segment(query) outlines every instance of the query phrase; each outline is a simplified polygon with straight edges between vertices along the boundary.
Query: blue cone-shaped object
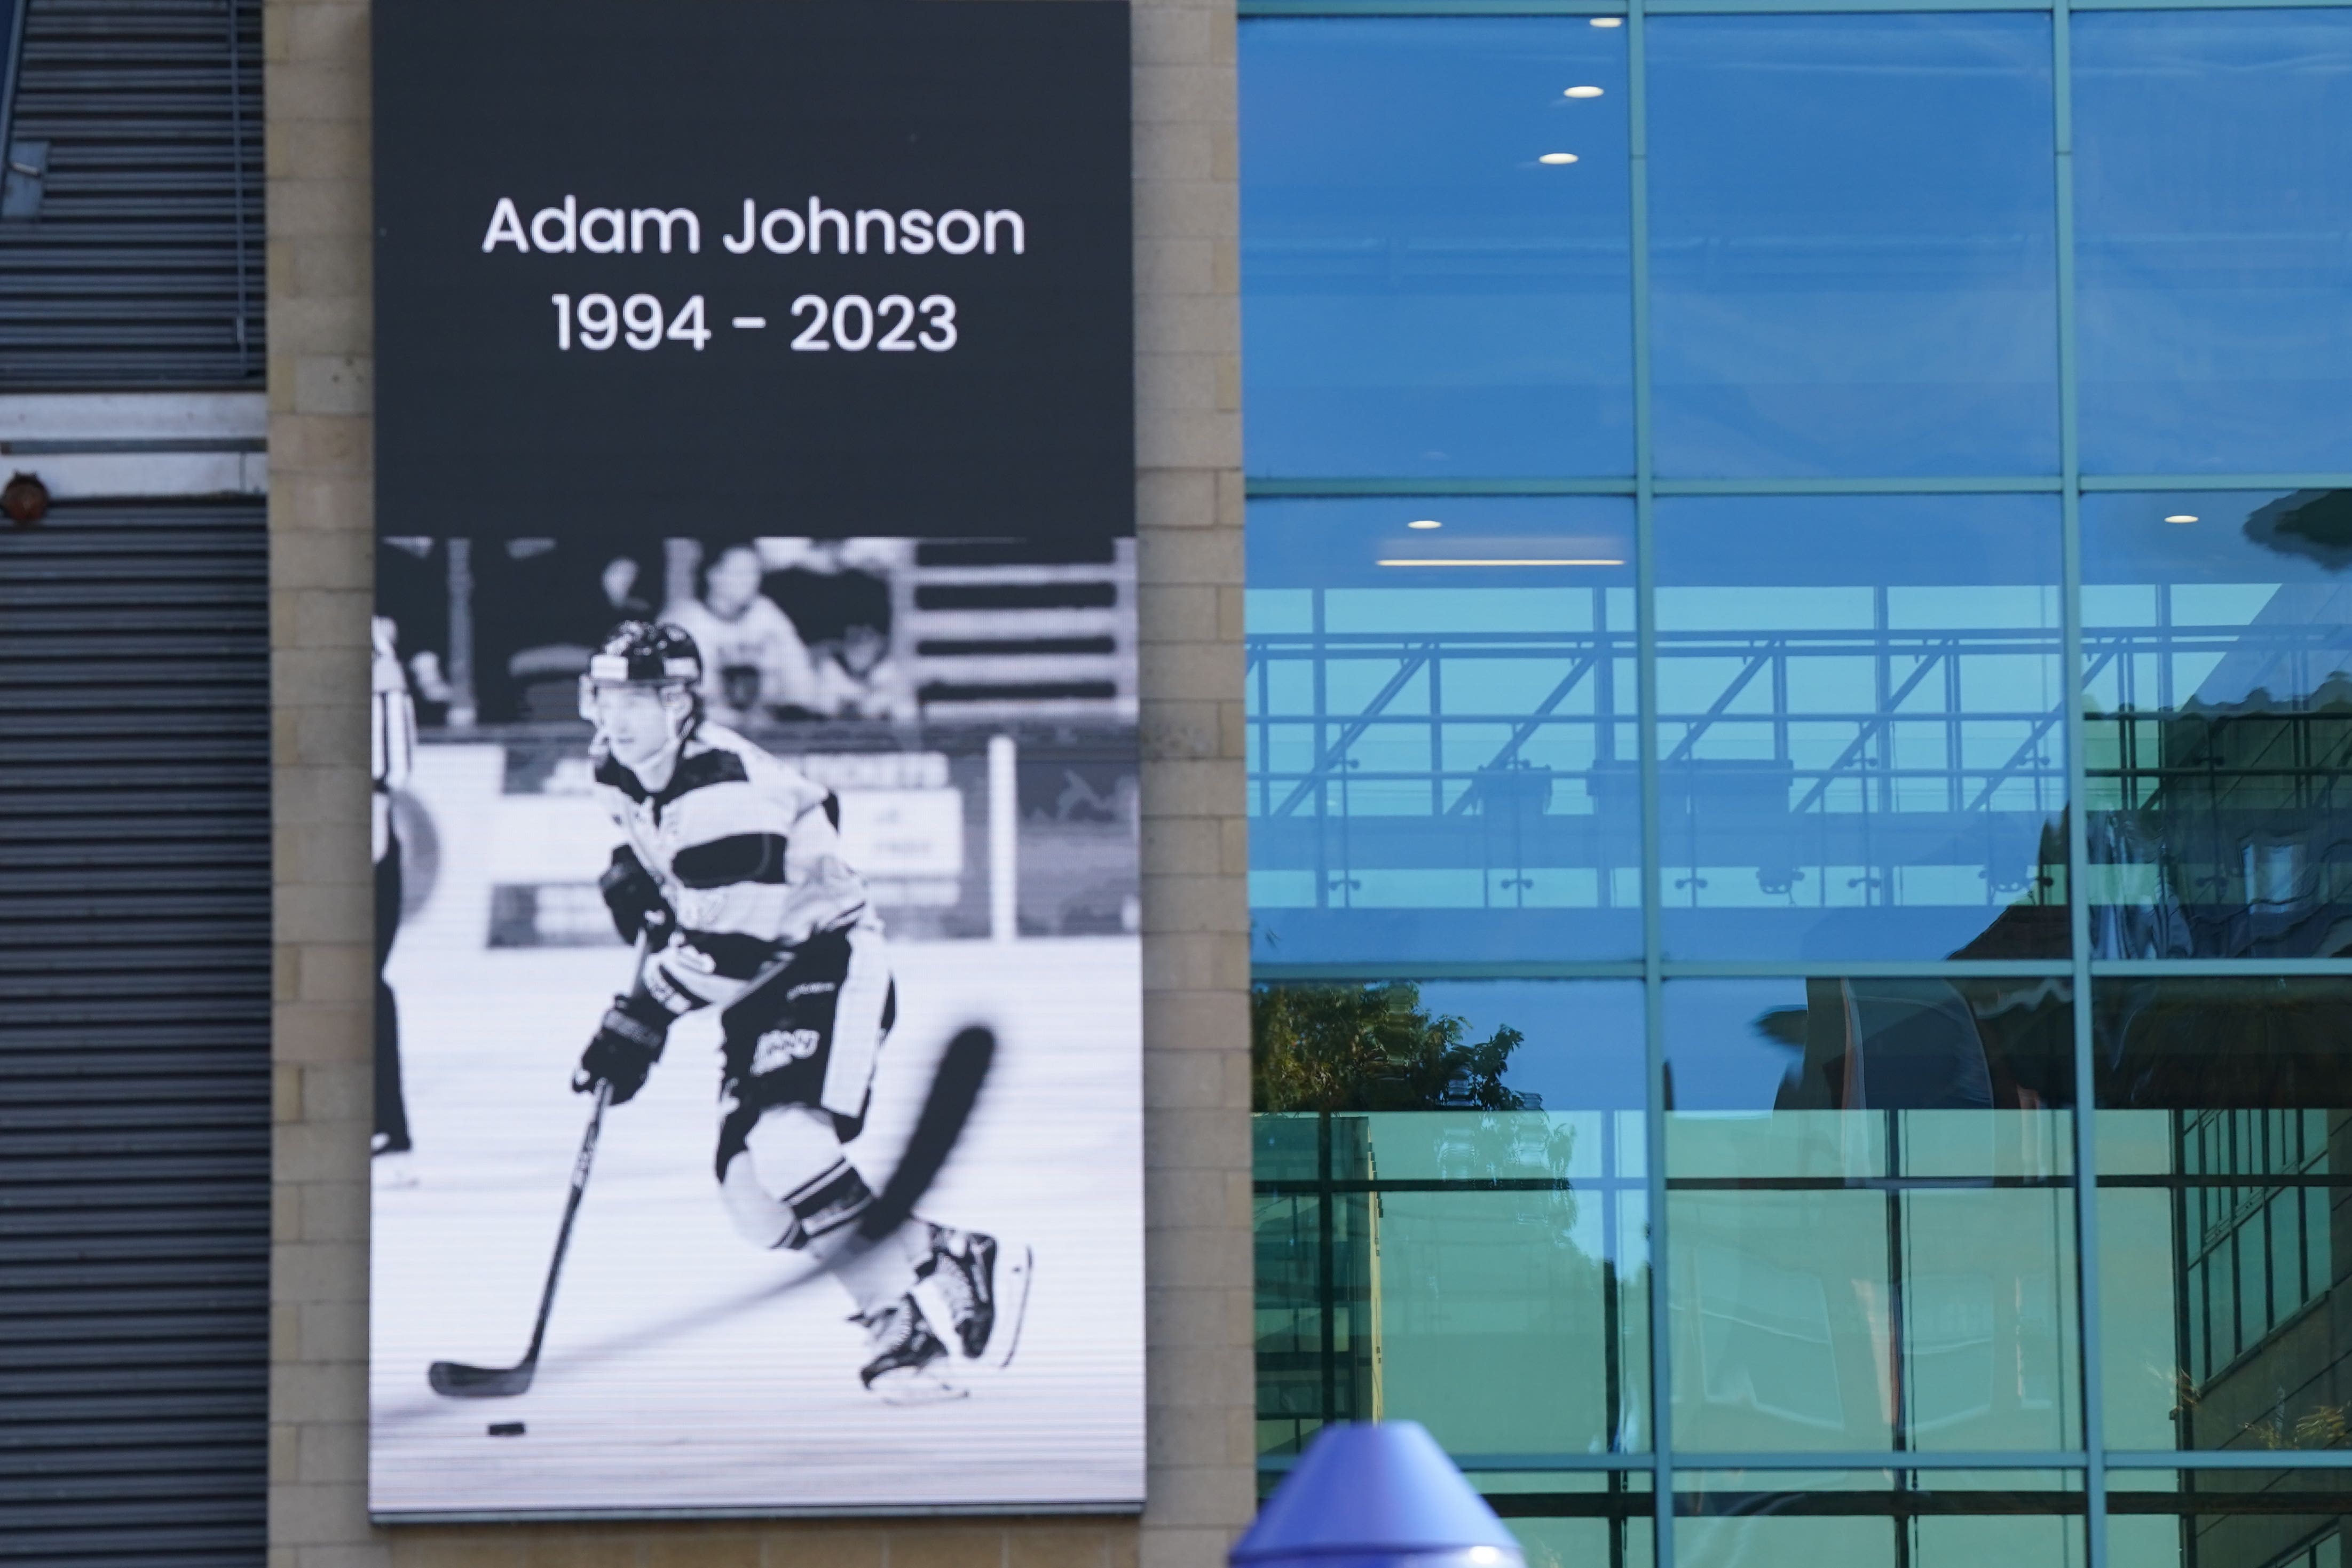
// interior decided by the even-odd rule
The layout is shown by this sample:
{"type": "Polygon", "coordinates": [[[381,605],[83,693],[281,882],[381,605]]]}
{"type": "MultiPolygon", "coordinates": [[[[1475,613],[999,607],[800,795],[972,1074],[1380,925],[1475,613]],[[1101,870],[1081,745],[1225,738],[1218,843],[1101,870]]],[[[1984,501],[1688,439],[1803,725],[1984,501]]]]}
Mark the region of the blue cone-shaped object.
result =
{"type": "Polygon", "coordinates": [[[1524,1559],[1514,1537],[1421,1425],[1402,1421],[1328,1426],[1318,1435],[1229,1555],[1233,1568],[1520,1568],[1524,1559]]]}

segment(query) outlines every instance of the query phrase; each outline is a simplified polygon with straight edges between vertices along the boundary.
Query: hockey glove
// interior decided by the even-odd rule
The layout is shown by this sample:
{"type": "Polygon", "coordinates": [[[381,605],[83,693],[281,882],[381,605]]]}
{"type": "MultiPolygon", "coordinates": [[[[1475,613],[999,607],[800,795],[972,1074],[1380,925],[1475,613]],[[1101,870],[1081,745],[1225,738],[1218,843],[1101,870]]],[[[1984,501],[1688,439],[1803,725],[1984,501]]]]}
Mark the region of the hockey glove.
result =
{"type": "Polygon", "coordinates": [[[576,1092],[588,1092],[601,1083],[611,1086],[611,1103],[624,1104],[638,1092],[663,1051],[672,1015],[651,997],[641,990],[617,997],[583,1053],[572,1084],[576,1092]]]}
{"type": "Polygon", "coordinates": [[[665,945],[676,916],[663,896],[659,883],[626,843],[614,848],[610,867],[599,877],[599,886],[622,940],[634,942],[642,931],[646,934],[648,948],[656,949],[665,945]]]}

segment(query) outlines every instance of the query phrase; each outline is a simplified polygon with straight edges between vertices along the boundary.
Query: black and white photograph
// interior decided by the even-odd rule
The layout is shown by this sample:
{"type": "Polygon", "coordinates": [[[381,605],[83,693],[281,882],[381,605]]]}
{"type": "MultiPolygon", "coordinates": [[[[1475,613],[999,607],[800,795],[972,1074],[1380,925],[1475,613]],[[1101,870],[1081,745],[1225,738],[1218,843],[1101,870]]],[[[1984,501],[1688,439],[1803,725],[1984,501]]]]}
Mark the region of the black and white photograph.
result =
{"type": "Polygon", "coordinates": [[[1142,1488],[1140,1051],[1133,542],[646,533],[638,538],[381,536],[373,654],[377,1017],[373,1256],[371,1508],[383,1517],[1134,1506],[1142,1488]]]}

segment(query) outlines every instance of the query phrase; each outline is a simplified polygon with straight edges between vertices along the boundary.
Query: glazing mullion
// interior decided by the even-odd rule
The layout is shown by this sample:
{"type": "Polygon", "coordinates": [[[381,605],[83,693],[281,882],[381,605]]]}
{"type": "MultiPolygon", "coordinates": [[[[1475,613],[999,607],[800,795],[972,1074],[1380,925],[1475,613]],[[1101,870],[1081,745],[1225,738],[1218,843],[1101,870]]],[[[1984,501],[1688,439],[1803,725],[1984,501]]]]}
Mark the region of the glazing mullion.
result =
{"type": "Polygon", "coordinates": [[[1661,915],[1662,884],[1659,798],[1657,660],[1654,568],[1646,132],[1646,22],[1643,0],[1630,0],[1627,23],[1633,420],[1635,476],[1636,734],[1642,809],[1642,872],[1645,1068],[1644,1110],[1650,1271],[1651,1429],[1654,1562],[1662,1566],[1675,1562],[1667,1192],[1661,915]]]}
{"type": "Polygon", "coordinates": [[[2062,684],[2068,795],[2068,907],[2073,983],[2077,1281],[2087,1554],[2089,1568],[2106,1568],[2106,1498],[2096,1163],[2095,1059],[2092,1023],[2086,772],[2084,731],[2082,570],[2074,281],[2076,273],[2071,89],[2071,22],[2067,0],[2057,0],[2052,14],[2057,308],[2062,518],[2062,684]]]}

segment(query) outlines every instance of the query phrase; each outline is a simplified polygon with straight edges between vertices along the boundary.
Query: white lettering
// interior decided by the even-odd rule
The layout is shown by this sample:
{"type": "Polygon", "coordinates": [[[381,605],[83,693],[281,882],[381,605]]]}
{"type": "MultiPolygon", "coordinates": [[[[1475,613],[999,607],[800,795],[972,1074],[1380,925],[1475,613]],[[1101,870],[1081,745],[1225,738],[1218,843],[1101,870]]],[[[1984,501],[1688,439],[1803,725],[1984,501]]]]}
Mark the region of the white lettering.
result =
{"type": "Polygon", "coordinates": [[[847,216],[841,211],[822,206],[819,199],[812,194],[808,204],[809,250],[812,255],[823,253],[823,224],[829,222],[835,225],[836,235],[836,254],[846,254],[852,249],[847,216]]]}
{"type": "Polygon", "coordinates": [[[1025,226],[1020,213],[1009,210],[990,210],[984,214],[986,254],[993,255],[996,251],[999,223],[1008,224],[1012,235],[1012,250],[1014,255],[1024,254],[1025,249],[1025,226]]]}
{"type": "Polygon", "coordinates": [[[682,208],[667,210],[643,207],[630,212],[632,254],[640,254],[645,250],[644,235],[648,222],[659,224],[659,251],[667,255],[672,250],[672,225],[683,221],[687,234],[687,250],[690,253],[699,253],[699,228],[698,216],[689,210],[682,208]]]}
{"type": "Polygon", "coordinates": [[[856,250],[860,255],[866,254],[869,220],[879,224],[884,254],[895,254],[897,247],[896,224],[890,213],[877,209],[858,210],[856,215],[856,250]]]}
{"type": "Polygon", "coordinates": [[[575,197],[567,194],[561,208],[551,207],[540,210],[531,221],[531,239],[540,251],[549,253],[571,253],[577,249],[577,213],[575,197]],[[551,220],[561,225],[560,238],[551,239],[546,231],[551,220]]]}
{"type": "Polygon", "coordinates": [[[944,214],[938,219],[937,236],[940,248],[950,255],[966,255],[977,248],[982,242],[982,226],[979,219],[967,210],[954,209],[944,214]],[[964,236],[960,240],[950,237],[950,226],[961,224],[964,236]]]}
{"type": "Polygon", "coordinates": [[[519,250],[528,254],[530,246],[516,207],[511,198],[500,197],[498,201],[481,247],[487,255],[501,243],[513,243],[519,250]]]}
{"type": "Polygon", "coordinates": [[[580,219],[579,236],[582,248],[594,254],[619,254],[626,249],[625,215],[620,209],[608,207],[591,208],[580,219]],[[604,239],[598,236],[597,226],[601,221],[609,232],[604,239]]]}
{"type": "Polygon", "coordinates": [[[722,235],[722,242],[729,252],[739,255],[750,253],[756,242],[756,212],[753,199],[746,197],[743,204],[743,232],[740,241],[734,235],[722,235]]]}
{"type": "Polygon", "coordinates": [[[791,254],[800,249],[806,240],[806,225],[796,210],[781,208],[770,211],[761,221],[760,230],[761,242],[768,251],[777,254],[791,254]],[[779,241],[775,231],[780,223],[790,225],[790,237],[788,241],[779,241]]]}
{"type": "Polygon", "coordinates": [[[913,255],[928,254],[934,246],[931,214],[923,209],[911,209],[899,215],[901,245],[906,253],[913,255]]]}

